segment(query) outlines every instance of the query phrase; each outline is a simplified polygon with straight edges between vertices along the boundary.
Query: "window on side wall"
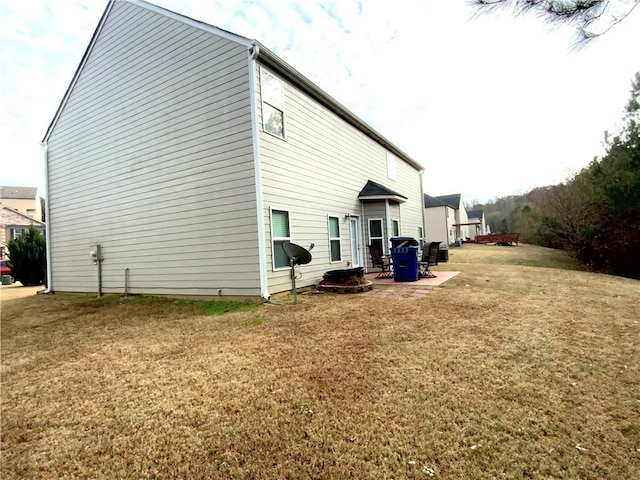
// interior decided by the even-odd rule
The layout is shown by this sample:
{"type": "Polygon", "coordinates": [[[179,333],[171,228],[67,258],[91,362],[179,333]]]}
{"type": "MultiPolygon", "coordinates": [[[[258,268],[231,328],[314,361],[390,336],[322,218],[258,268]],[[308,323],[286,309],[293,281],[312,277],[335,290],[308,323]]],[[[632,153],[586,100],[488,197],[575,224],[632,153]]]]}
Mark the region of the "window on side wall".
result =
{"type": "Polygon", "coordinates": [[[369,227],[369,235],[370,245],[375,246],[379,248],[381,252],[385,251],[383,244],[383,232],[382,219],[369,219],[368,225],[369,227]]]}
{"type": "Polygon", "coordinates": [[[264,131],[277,137],[284,139],[284,100],[283,85],[281,81],[265,69],[260,68],[261,85],[262,111],[263,127],[264,131]]]}
{"type": "Polygon", "coordinates": [[[273,270],[280,269],[289,267],[289,263],[288,258],[282,246],[286,242],[291,241],[289,217],[289,211],[281,210],[271,209],[272,246],[273,270]]]}
{"type": "Polygon", "coordinates": [[[330,262],[341,262],[341,238],[340,229],[339,218],[330,216],[328,220],[329,222],[328,229],[329,227],[330,262]]]}
{"type": "Polygon", "coordinates": [[[418,227],[418,239],[420,247],[421,250],[422,248],[423,250],[425,241],[424,238],[424,234],[423,227],[418,227]]]}
{"type": "Polygon", "coordinates": [[[19,228],[15,229],[11,229],[10,232],[12,241],[13,240],[17,239],[17,238],[26,234],[26,229],[22,228],[19,228]]]}
{"type": "Polygon", "coordinates": [[[393,235],[391,236],[397,237],[400,235],[399,220],[392,220],[392,225],[393,235]]]}
{"type": "Polygon", "coordinates": [[[396,158],[394,155],[389,152],[387,152],[387,174],[389,179],[395,181],[396,179],[396,158]]]}

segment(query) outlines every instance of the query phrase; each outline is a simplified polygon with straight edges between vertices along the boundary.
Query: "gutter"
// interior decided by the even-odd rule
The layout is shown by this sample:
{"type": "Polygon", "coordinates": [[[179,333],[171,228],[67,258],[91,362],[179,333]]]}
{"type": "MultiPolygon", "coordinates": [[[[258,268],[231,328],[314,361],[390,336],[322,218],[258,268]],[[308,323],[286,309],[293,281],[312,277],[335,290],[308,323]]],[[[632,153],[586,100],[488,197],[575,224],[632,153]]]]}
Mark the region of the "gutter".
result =
{"type": "Polygon", "coordinates": [[[45,213],[46,221],[45,234],[46,244],[45,248],[46,254],[47,286],[46,290],[38,291],[38,294],[49,294],[53,293],[52,279],[51,250],[50,216],[49,178],[48,157],[48,145],[46,141],[42,141],[41,145],[43,152],[45,168],[45,187],[46,191],[45,206],[45,213]]]}

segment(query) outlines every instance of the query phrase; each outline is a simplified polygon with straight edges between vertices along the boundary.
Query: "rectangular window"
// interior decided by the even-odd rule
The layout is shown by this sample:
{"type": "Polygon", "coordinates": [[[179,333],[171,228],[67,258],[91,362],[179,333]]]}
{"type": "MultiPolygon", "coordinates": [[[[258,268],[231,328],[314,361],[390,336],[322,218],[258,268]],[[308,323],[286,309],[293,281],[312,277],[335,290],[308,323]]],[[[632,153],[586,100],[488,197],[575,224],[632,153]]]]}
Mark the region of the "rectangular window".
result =
{"type": "Polygon", "coordinates": [[[284,102],[283,85],[281,81],[265,69],[260,68],[263,127],[264,131],[280,138],[284,139],[284,102]]]}
{"type": "Polygon", "coordinates": [[[369,219],[369,237],[370,245],[374,245],[379,247],[382,252],[386,251],[385,250],[383,244],[383,230],[382,219],[369,219]]]}
{"type": "Polygon", "coordinates": [[[35,210],[28,209],[27,211],[27,215],[32,218],[36,217],[35,216],[35,210]]]}
{"type": "Polygon", "coordinates": [[[273,269],[275,270],[289,267],[289,263],[288,258],[282,246],[284,242],[291,241],[289,218],[289,212],[282,210],[271,210],[272,249],[273,265],[273,269]]]}
{"type": "Polygon", "coordinates": [[[341,262],[341,238],[340,231],[339,218],[330,216],[328,220],[329,222],[329,234],[330,256],[330,262],[341,262]]]}
{"type": "Polygon", "coordinates": [[[420,249],[423,249],[424,247],[424,234],[423,227],[418,227],[418,238],[420,249]]]}
{"type": "Polygon", "coordinates": [[[389,152],[387,152],[387,174],[389,179],[395,181],[396,179],[396,157],[392,154],[389,152]]]}
{"type": "Polygon", "coordinates": [[[26,229],[22,228],[17,228],[19,229],[11,229],[10,234],[11,232],[11,239],[15,240],[17,238],[26,234],[26,229]]]}
{"type": "Polygon", "coordinates": [[[392,222],[393,236],[396,237],[400,235],[399,222],[398,220],[392,220],[392,222]]]}

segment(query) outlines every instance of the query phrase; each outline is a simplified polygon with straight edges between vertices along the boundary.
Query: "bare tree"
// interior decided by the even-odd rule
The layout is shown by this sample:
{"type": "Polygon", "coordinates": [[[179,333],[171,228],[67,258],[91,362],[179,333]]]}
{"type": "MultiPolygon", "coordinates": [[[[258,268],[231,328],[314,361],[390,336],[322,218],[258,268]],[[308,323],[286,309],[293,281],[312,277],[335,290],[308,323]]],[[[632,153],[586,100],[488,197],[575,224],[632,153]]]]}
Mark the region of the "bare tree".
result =
{"type": "Polygon", "coordinates": [[[467,0],[471,5],[476,7],[476,13],[490,13],[500,10],[511,9],[516,14],[532,13],[540,17],[544,22],[552,24],[570,25],[576,27],[577,45],[581,45],[607,32],[624,19],[640,4],[640,0],[467,0]]]}

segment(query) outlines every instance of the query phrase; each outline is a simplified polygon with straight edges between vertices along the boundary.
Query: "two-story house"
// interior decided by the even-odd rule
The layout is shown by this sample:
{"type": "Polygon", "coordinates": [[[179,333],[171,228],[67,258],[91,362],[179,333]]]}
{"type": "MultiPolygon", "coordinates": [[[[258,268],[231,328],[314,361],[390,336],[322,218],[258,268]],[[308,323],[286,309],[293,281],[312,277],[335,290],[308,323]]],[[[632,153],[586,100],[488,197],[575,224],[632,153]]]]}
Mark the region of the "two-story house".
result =
{"type": "Polygon", "coordinates": [[[38,196],[38,189],[35,187],[9,186],[0,186],[0,205],[10,208],[38,221],[42,221],[42,210],[40,200],[38,196]]]}
{"type": "Polygon", "coordinates": [[[101,245],[103,292],[123,292],[126,268],[129,293],[267,297],[291,289],[290,270],[282,244],[288,241],[304,246],[314,243],[312,263],[299,267],[298,287],[316,284],[327,270],[368,265],[367,245],[378,242],[386,250],[393,234],[417,237],[423,233],[422,166],[261,43],[139,0],[110,1],[42,142],[47,165],[49,261],[49,284],[54,291],[90,292],[96,289],[96,268],[88,253],[101,245]]]}
{"type": "Polygon", "coordinates": [[[439,196],[431,196],[424,194],[424,218],[427,237],[428,241],[440,241],[447,245],[452,245],[470,238],[469,233],[469,221],[461,194],[455,194],[439,196]]]}

